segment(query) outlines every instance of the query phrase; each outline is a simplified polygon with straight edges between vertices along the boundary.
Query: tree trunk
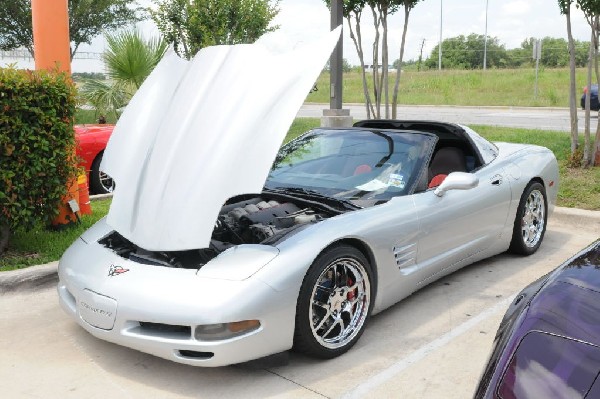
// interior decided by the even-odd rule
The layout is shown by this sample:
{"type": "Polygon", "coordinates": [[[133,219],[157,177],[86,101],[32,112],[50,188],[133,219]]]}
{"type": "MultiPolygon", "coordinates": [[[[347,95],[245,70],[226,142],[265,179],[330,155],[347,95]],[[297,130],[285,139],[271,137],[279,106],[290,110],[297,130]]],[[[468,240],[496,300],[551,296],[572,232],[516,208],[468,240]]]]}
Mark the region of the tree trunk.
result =
{"type": "Polygon", "coordinates": [[[378,14],[374,5],[371,5],[371,12],[372,10],[375,32],[375,36],[373,44],[373,76],[372,74],[375,105],[375,118],[380,120],[381,116],[381,88],[379,85],[379,67],[378,60],[379,56],[379,52],[380,30],[379,32],[380,20],[378,14]]]}
{"type": "MultiPolygon", "coordinates": [[[[600,16],[596,16],[594,24],[595,28],[594,41],[594,62],[596,82],[597,84],[600,83],[600,71],[598,63],[598,49],[599,45],[600,25],[600,16]]],[[[596,130],[594,144],[591,151],[590,161],[590,165],[595,166],[600,166],[600,123],[598,123],[596,130]]],[[[600,118],[600,110],[598,114],[600,118]]]]}
{"type": "Polygon", "coordinates": [[[589,151],[590,145],[590,105],[591,91],[592,69],[593,64],[594,60],[594,31],[592,27],[592,34],[591,41],[589,47],[589,56],[587,70],[587,78],[586,82],[587,88],[587,94],[585,100],[585,109],[584,142],[584,147],[582,165],[584,167],[588,167],[590,162],[590,155],[589,151]]]}
{"type": "Polygon", "coordinates": [[[385,113],[385,118],[389,119],[390,115],[389,110],[389,89],[388,85],[389,79],[389,64],[388,41],[387,16],[388,11],[385,7],[380,10],[381,15],[383,35],[382,44],[382,76],[381,85],[384,91],[385,113]]]}
{"type": "MultiPolygon", "coordinates": [[[[397,119],[397,108],[398,100],[399,84],[401,76],[403,58],[406,38],[408,22],[409,18],[410,10],[406,4],[405,6],[405,15],[403,31],[401,42],[399,60],[396,75],[395,85],[394,87],[392,105],[392,119],[397,119]]],[[[421,49],[422,52],[422,46],[421,49]]]]}
{"type": "Polygon", "coordinates": [[[367,114],[367,119],[371,119],[371,115],[374,114],[372,103],[370,96],[366,75],[364,60],[364,54],[362,46],[362,40],[360,26],[360,21],[361,17],[360,13],[355,13],[356,29],[356,36],[351,23],[351,18],[349,15],[347,18],[348,25],[350,30],[350,36],[354,44],[358,54],[361,68],[362,81],[363,87],[363,92],[365,99],[365,103],[367,114]]]}
{"type": "Polygon", "coordinates": [[[0,256],[8,247],[8,243],[10,235],[10,230],[8,226],[6,225],[0,224],[0,256]]]}
{"type": "Polygon", "coordinates": [[[575,56],[575,49],[571,26],[570,11],[565,13],[567,21],[568,44],[570,61],[570,82],[569,101],[570,115],[571,137],[571,153],[574,154],[578,146],[578,121],[577,112],[576,95],[575,56]]]}

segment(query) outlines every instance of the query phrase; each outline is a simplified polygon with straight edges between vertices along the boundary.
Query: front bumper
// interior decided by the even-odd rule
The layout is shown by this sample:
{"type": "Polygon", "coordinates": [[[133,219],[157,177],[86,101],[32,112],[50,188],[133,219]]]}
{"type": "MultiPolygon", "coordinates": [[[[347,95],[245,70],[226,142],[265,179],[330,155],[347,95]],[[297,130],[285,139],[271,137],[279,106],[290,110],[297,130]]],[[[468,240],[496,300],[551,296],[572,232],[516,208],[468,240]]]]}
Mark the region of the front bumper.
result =
{"type": "Polygon", "coordinates": [[[61,306],[76,322],[93,335],[101,339],[180,363],[198,366],[214,367],[247,361],[290,349],[293,343],[293,338],[297,292],[277,291],[257,279],[251,278],[241,281],[235,281],[203,278],[196,275],[196,270],[176,269],[139,264],[124,259],[96,243],[87,244],[82,240],[77,240],[65,253],[59,264],[59,276],[58,293],[61,306]],[[260,320],[260,327],[234,338],[208,341],[194,338],[197,326],[234,322],[245,320],[260,320]],[[109,275],[111,266],[120,268],[127,272],[109,275]]]}

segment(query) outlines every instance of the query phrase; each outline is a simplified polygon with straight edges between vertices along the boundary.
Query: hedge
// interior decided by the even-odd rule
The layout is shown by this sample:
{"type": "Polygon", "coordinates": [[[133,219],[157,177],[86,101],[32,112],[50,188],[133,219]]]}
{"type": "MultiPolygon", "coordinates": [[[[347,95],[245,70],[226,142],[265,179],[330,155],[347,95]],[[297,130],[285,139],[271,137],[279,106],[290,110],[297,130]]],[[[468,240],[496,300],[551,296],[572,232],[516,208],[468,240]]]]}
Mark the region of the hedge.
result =
{"type": "Polygon", "coordinates": [[[40,223],[48,223],[57,215],[59,203],[67,191],[67,183],[76,176],[77,169],[74,162],[75,144],[73,121],[75,110],[75,87],[69,75],[57,72],[20,70],[10,68],[0,68],[0,254],[3,250],[2,241],[2,231],[28,230],[40,223]]]}

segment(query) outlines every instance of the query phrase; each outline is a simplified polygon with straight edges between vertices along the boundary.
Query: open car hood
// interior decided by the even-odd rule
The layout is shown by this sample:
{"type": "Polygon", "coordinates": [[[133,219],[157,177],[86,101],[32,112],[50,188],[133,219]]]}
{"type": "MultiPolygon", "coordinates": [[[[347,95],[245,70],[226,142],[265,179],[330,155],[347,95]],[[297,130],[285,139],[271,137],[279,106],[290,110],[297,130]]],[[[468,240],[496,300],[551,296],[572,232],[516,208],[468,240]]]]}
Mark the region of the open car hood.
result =
{"type": "Polygon", "coordinates": [[[271,166],[282,142],[295,116],[339,39],[341,31],[339,27],[320,40],[288,51],[271,51],[262,44],[208,47],[203,49],[190,61],[183,60],[173,53],[166,55],[143,84],[124,111],[112,135],[104,154],[101,168],[115,179],[116,187],[107,219],[109,225],[130,241],[145,249],[155,251],[173,251],[208,247],[219,210],[226,200],[236,195],[261,192],[271,166]]]}

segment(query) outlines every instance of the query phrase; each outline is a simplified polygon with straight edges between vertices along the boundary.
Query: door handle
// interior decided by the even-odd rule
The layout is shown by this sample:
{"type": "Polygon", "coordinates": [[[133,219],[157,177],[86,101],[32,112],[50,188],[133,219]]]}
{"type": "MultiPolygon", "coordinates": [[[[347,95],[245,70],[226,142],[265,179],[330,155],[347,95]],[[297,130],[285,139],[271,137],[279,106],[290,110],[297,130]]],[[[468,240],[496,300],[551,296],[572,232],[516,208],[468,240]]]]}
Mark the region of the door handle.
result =
{"type": "Polygon", "coordinates": [[[497,186],[501,185],[503,180],[502,176],[500,175],[496,175],[491,178],[491,184],[497,186]]]}

